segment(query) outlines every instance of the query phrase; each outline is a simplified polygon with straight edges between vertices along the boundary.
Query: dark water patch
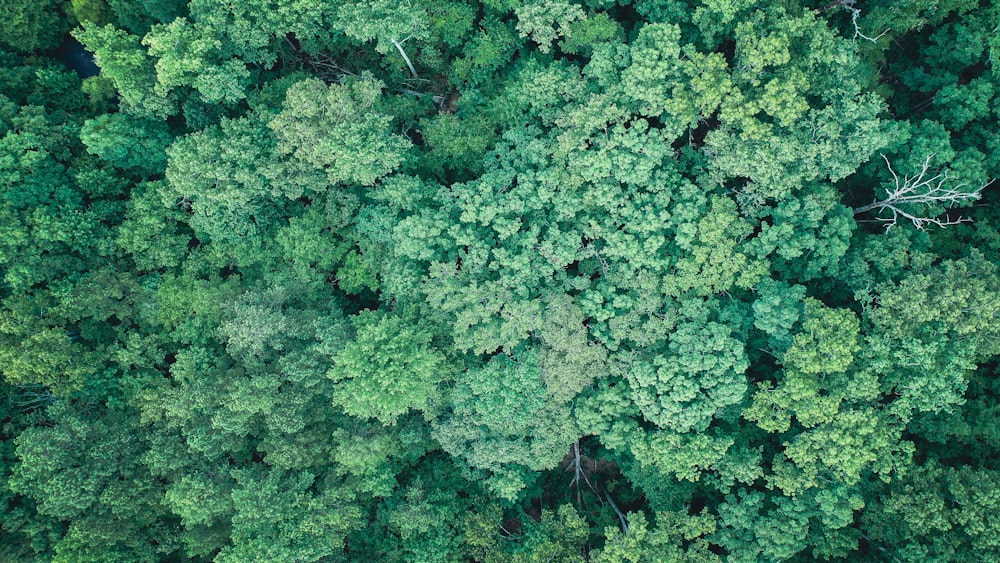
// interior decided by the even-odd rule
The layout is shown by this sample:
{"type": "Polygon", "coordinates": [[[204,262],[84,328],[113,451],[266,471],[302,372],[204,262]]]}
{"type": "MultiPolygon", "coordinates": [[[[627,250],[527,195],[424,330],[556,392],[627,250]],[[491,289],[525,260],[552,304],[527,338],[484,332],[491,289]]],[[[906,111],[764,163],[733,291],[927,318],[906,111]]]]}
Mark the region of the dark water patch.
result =
{"type": "Polygon", "coordinates": [[[67,36],[55,52],[55,57],[69,68],[75,71],[82,78],[86,78],[98,75],[100,70],[94,60],[93,54],[86,50],[83,45],[71,36],[67,36]]]}

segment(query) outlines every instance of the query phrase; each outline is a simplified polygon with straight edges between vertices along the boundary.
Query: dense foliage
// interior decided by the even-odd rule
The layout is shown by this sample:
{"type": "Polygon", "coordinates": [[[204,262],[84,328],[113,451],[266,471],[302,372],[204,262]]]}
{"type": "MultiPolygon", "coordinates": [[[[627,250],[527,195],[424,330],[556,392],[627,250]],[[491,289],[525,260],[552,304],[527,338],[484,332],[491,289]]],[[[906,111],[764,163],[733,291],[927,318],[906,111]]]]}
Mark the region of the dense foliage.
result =
{"type": "Polygon", "coordinates": [[[1000,561],[1000,201],[989,180],[1000,175],[1000,4],[984,0],[406,0],[4,0],[0,19],[0,561],[412,562],[929,561],[1000,561]],[[71,35],[93,54],[101,73],[83,79],[63,63],[71,35]]]}

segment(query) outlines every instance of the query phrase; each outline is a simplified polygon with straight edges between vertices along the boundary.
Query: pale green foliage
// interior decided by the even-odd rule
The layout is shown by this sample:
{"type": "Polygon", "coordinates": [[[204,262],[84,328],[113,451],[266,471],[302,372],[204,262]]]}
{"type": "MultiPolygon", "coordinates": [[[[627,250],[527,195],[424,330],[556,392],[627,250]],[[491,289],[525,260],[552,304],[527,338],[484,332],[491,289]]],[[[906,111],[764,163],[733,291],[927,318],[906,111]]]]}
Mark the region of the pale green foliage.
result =
{"type": "Polygon", "coordinates": [[[860,348],[856,335],[859,329],[858,318],[850,311],[824,307],[819,301],[810,298],[805,301],[802,329],[794,338],[793,344],[782,357],[782,363],[788,368],[797,370],[807,374],[828,374],[846,371],[850,367],[854,355],[860,348]]]}
{"type": "Polygon", "coordinates": [[[726,453],[734,444],[735,438],[708,432],[682,434],[669,429],[647,433],[640,431],[636,432],[630,446],[630,450],[636,461],[658,474],[660,479],[671,476],[679,480],[698,481],[704,472],[717,468],[724,458],[726,453]]]}
{"type": "Polygon", "coordinates": [[[245,360],[267,358],[274,354],[279,354],[292,345],[295,338],[308,338],[311,334],[313,315],[285,307],[290,293],[283,287],[250,290],[233,304],[219,326],[220,340],[226,343],[227,350],[231,355],[245,360]]]}
{"type": "Polygon", "coordinates": [[[113,82],[119,93],[126,109],[131,113],[143,116],[163,118],[177,112],[176,102],[172,96],[162,94],[156,91],[157,79],[153,60],[141,46],[139,38],[124,31],[117,29],[110,24],[102,27],[90,24],[75,31],[75,37],[94,54],[95,60],[104,75],[113,82]]]}
{"type": "Polygon", "coordinates": [[[839,180],[852,172],[892,138],[892,131],[877,118],[883,103],[874,96],[860,95],[866,73],[852,53],[854,48],[849,42],[835,38],[823,22],[810,13],[797,17],[776,17],[782,10],[758,11],[736,26],[736,67],[732,75],[734,87],[722,103],[719,115],[722,126],[711,132],[705,140],[712,159],[712,174],[719,183],[728,178],[745,178],[751,181],[741,188],[741,207],[755,215],[766,199],[782,200],[800,190],[806,182],[821,179],[839,180]],[[822,100],[821,104],[809,104],[810,99],[822,100]],[[781,142],[773,142],[774,135],[781,135],[781,142]]]}
{"type": "Polygon", "coordinates": [[[363,42],[376,40],[376,48],[381,54],[397,53],[393,41],[401,43],[410,39],[417,40],[426,39],[428,34],[428,16],[426,8],[419,2],[398,3],[387,0],[376,0],[359,4],[345,2],[340,5],[336,15],[336,24],[347,36],[363,42]]]}
{"type": "Polygon", "coordinates": [[[571,54],[585,54],[590,55],[596,47],[605,42],[620,42],[623,37],[623,30],[621,25],[605,13],[599,12],[580,20],[571,23],[565,37],[559,44],[562,51],[571,54]]]}
{"type": "Polygon", "coordinates": [[[26,324],[7,310],[0,313],[0,343],[5,344],[0,350],[0,362],[4,364],[3,374],[5,381],[14,384],[43,384],[62,392],[78,389],[82,384],[85,377],[95,370],[94,355],[86,352],[80,344],[73,341],[65,329],[61,327],[52,327],[36,322],[34,326],[26,324]]]}
{"type": "Polygon", "coordinates": [[[607,351],[598,343],[589,341],[583,311],[572,303],[572,299],[566,295],[559,295],[550,300],[542,314],[542,341],[544,345],[540,360],[541,377],[545,384],[547,393],[555,402],[566,402],[571,400],[594,380],[607,370],[607,351]]]}
{"type": "Polygon", "coordinates": [[[521,37],[528,37],[538,45],[538,50],[543,53],[548,53],[553,42],[559,38],[571,36],[571,25],[574,21],[585,19],[586,15],[580,6],[563,0],[540,0],[526,2],[517,7],[515,11],[518,21],[516,28],[521,37]]]}
{"type": "Polygon", "coordinates": [[[883,411],[870,408],[860,408],[851,410],[843,410],[830,421],[800,433],[784,443],[785,450],[775,458],[773,465],[774,475],[769,478],[770,483],[792,496],[810,488],[821,486],[821,479],[830,479],[850,485],[856,485],[866,473],[870,472],[887,482],[904,471],[914,450],[913,444],[901,439],[902,427],[899,420],[883,411]]]}
{"type": "Polygon", "coordinates": [[[164,496],[164,503],[170,506],[171,510],[180,517],[184,526],[190,528],[202,525],[210,526],[227,518],[233,512],[232,491],[232,481],[221,466],[211,471],[184,474],[180,479],[167,487],[164,496]]]}
{"type": "Polygon", "coordinates": [[[251,73],[237,60],[219,61],[221,57],[222,41],[203,26],[196,26],[184,18],[179,18],[168,24],[155,26],[143,39],[143,44],[148,47],[149,54],[158,59],[155,65],[157,77],[156,92],[164,96],[176,87],[194,86],[205,101],[210,103],[235,102],[245,97],[244,91],[251,73]]]}
{"type": "Polygon", "coordinates": [[[326,85],[317,79],[308,79],[297,83],[288,89],[282,111],[268,123],[278,140],[277,150],[306,165],[326,172],[330,184],[353,183],[370,185],[399,166],[410,143],[404,137],[389,132],[390,118],[380,114],[375,106],[381,95],[382,84],[372,79],[366,78],[352,81],[344,85],[326,85]]]}
{"type": "Polygon", "coordinates": [[[712,116],[733,87],[725,59],[718,53],[706,55],[680,43],[681,35],[679,27],[671,24],[658,23],[643,26],[636,41],[630,47],[631,64],[622,71],[622,90],[626,98],[636,100],[639,113],[650,116],[661,116],[665,124],[665,135],[669,140],[678,137],[687,129],[697,127],[700,120],[712,116]]]}
{"type": "Polygon", "coordinates": [[[233,543],[221,551],[216,560],[220,562],[266,562],[278,560],[315,560],[333,555],[342,549],[344,536],[349,529],[361,525],[361,515],[357,507],[345,503],[349,498],[344,489],[333,482],[325,482],[309,472],[286,473],[262,468],[234,471],[237,487],[232,494],[235,511],[233,518],[233,543]]]}
{"type": "Polygon", "coordinates": [[[331,360],[333,364],[327,375],[336,383],[331,400],[352,416],[376,418],[384,424],[390,425],[409,410],[425,410],[438,396],[437,385],[446,379],[448,374],[444,355],[429,346],[431,334],[423,330],[405,326],[402,318],[371,313],[362,313],[351,320],[358,334],[353,341],[346,344],[331,360]]]}
{"type": "Polygon", "coordinates": [[[878,382],[868,372],[848,373],[860,348],[858,319],[851,311],[827,308],[812,298],[805,298],[801,327],[780,360],[785,369],[779,373],[777,385],[770,382],[762,382],[743,416],[769,432],[786,432],[790,427],[792,414],[803,427],[810,428],[822,423],[831,422],[837,415],[842,401],[872,401],[878,394],[878,382]]]}
{"type": "Polygon", "coordinates": [[[759,259],[751,259],[741,251],[740,242],[750,234],[750,224],[737,214],[736,204],[729,198],[716,196],[710,202],[689,200],[679,204],[671,223],[677,228],[674,243],[683,251],[682,258],[678,259],[672,276],[664,280],[664,291],[669,295],[679,296],[689,292],[695,295],[703,296],[725,292],[735,287],[747,289],[756,284],[766,273],[766,263],[759,259]],[[684,221],[691,218],[687,213],[700,214],[697,220],[684,221]]]}
{"type": "Polygon", "coordinates": [[[679,562],[706,563],[722,561],[719,556],[709,551],[709,543],[704,537],[717,531],[715,517],[705,511],[696,515],[690,515],[685,511],[672,512],[659,512],[655,514],[655,527],[650,523],[642,512],[627,514],[628,530],[625,534],[619,528],[610,527],[605,530],[606,542],[604,548],[591,553],[591,560],[595,563],[672,563],[679,562]]]}

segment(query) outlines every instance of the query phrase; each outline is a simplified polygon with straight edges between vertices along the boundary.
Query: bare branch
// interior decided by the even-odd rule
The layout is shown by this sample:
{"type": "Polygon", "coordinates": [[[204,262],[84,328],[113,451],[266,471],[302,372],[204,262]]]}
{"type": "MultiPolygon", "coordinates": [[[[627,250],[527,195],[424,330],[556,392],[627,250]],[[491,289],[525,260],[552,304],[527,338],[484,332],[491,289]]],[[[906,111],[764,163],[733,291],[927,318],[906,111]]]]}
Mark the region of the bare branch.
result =
{"type": "MultiPolygon", "coordinates": [[[[888,28],[878,35],[873,38],[862,33],[857,21],[857,20],[861,13],[859,9],[851,7],[845,6],[846,9],[851,12],[851,22],[854,28],[855,32],[853,39],[861,38],[877,44],[877,40],[887,34],[890,30],[888,28]]],[[[853,0],[852,0],[851,4],[853,7],[853,0]]]]}
{"type": "Polygon", "coordinates": [[[619,517],[621,526],[623,533],[627,534],[628,530],[628,524],[626,516],[616,504],[611,496],[609,491],[605,491],[605,495],[610,505],[618,516],[619,517]]]}
{"type": "Polygon", "coordinates": [[[882,37],[888,33],[891,29],[887,29],[874,38],[864,34],[861,30],[857,20],[861,15],[861,10],[855,7],[856,0],[835,0],[821,9],[821,11],[831,10],[840,6],[851,13],[851,23],[854,28],[855,33],[851,40],[861,38],[876,43],[878,39],[882,37]]]}
{"type": "Polygon", "coordinates": [[[24,412],[29,412],[60,400],[57,396],[53,395],[50,390],[46,386],[39,384],[28,384],[20,387],[19,393],[14,401],[14,403],[21,407],[24,412]]]}
{"type": "Polygon", "coordinates": [[[404,50],[401,43],[405,41],[411,37],[407,37],[401,42],[395,39],[391,39],[391,41],[397,49],[403,58],[411,74],[414,79],[418,79],[419,77],[417,72],[408,56],[404,50]]]}
{"type": "Polygon", "coordinates": [[[922,230],[928,225],[943,227],[971,221],[968,217],[953,218],[946,213],[942,216],[931,216],[914,212],[914,206],[928,212],[936,207],[952,208],[958,206],[967,205],[980,198],[983,190],[991,184],[992,180],[973,190],[966,189],[967,184],[946,185],[949,180],[947,171],[931,175],[931,161],[934,154],[927,156],[918,175],[900,177],[895,171],[886,157],[881,155],[893,177],[893,187],[888,189],[884,198],[853,210],[855,215],[875,211],[875,217],[872,221],[884,223],[886,232],[895,226],[900,218],[908,220],[918,229],[922,230]]]}
{"type": "Polygon", "coordinates": [[[585,243],[577,249],[577,252],[586,251],[584,254],[579,255],[579,258],[583,259],[593,257],[597,259],[600,265],[602,273],[602,277],[608,277],[610,270],[610,266],[606,259],[599,252],[594,244],[589,243],[585,243]]]}

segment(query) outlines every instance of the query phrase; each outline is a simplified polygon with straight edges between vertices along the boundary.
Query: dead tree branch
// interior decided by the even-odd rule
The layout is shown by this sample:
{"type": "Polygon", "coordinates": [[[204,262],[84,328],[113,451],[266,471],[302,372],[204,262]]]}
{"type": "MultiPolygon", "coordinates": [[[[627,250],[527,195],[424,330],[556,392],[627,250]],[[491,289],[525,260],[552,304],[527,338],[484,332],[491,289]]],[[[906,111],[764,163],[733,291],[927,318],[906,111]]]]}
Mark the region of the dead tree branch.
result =
{"type": "Polygon", "coordinates": [[[856,0],[836,0],[820,9],[823,11],[830,10],[838,7],[842,7],[851,14],[851,23],[854,28],[855,33],[851,40],[861,38],[876,43],[878,39],[889,33],[890,29],[885,30],[877,36],[873,38],[863,33],[858,23],[858,19],[861,15],[861,10],[855,7],[856,0]]]}
{"type": "Polygon", "coordinates": [[[14,402],[21,407],[24,412],[28,412],[46,406],[59,400],[46,386],[38,384],[22,385],[16,400],[14,402]]]}
{"type": "Polygon", "coordinates": [[[930,216],[918,213],[912,209],[922,207],[925,213],[936,207],[952,208],[958,206],[967,205],[980,198],[983,190],[991,184],[992,180],[973,190],[965,189],[967,184],[948,186],[949,177],[947,171],[931,175],[931,160],[933,155],[927,156],[918,175],[900,177],[893,169],[885,155],[881,155],[894,179],[893,187],[888,189],[884,198],[853,210],[856,216],[871,211],[876,212],[874,221],[884,223],[887,232],[902,218],[910,221],[918,230],[922,230],[928,225],[944,227],[972,220],[966,217],[951,218],[947,213],[937,216],[930,216]]]}
{"type": "Polygon", "coordinates": [[[628,534],[628,524],[626,516],[616,504],[611,496],[609,491],[605,491],[605,495],[610,505],[619,517],[622,530],[623,533],[628,534]]]}
{"type": "Polygon", "coordinates": [[[583,508],[583,500],[580,485],[581,480],[586,483],[589,488],[597,497],[600,502],[600,494],[589,478],[586,470],[582,465],[582,457],[580,453],[579,440],[573,444],[573,459],[567,464],[566,471],[574,471],[574,476],[569,485],[570,488],[576,487],[577,505],[583,508]]]}
{"type": "Polygon", "coordinates": [[[414,79],[418,79],[419,76],[415,68],[407,54],[403,48],[401,44],[410,38],[408,38],[398,41],[394,38],[391,39],[391,41],[403,58],[411,74],[414,79]]]}

